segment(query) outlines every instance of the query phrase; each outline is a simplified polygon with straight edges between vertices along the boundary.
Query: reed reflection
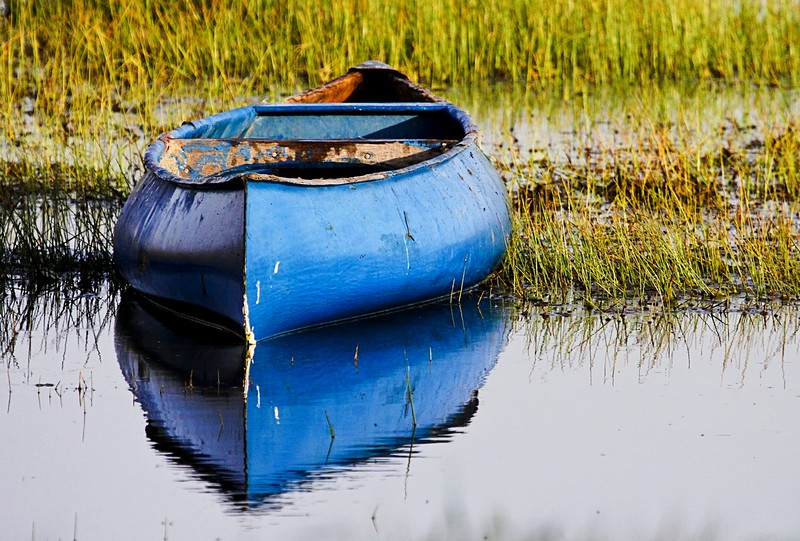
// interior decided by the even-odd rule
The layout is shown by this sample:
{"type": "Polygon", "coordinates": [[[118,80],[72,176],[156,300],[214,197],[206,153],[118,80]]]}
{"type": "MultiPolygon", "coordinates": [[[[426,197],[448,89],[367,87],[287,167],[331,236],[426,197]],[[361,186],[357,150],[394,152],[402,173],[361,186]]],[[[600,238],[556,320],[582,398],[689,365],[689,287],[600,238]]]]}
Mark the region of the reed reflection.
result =
{"type": "Polygon", "coordinates": [[[241,344],[177,322],[149,306],[145,299],[126,296],[119,307],[115,339],[118,361],[134,395],[147,414],[147,434],[157,448],[197,471],[201,476],[227,493],[233,500],[247,504],[273,503],[276,495],[308,486],[305,482],[367,459],[392,456],[409,444],[412,455],[417,444],[449,440],[454,428],[468,424],[478,407],[477,392],[507,341],[506,312],[501,308],[471,299],[461,305],[437,304],[365,320],[298,333],[258,343],[245,375],[247,349],[241,344]]]}
{"type": "Polygon", "coordinates": [[[535,373],[544,376],[551,373],[588,369],[589,382],[593,384],[615,384],[619,374],[635,369],[640,384],[655,376],[663,381],[674,380],[680,373],[688,381],[701,379],[705,375],[715,375],[722,386],[743,387],[748,378],[755,384],[767,385],[767,367],[777,367],[778,385],[785,388],[785,367],[800,361],[800,306],[780,301],[758,302],[737,296],[729,303],[694,303],[687,300],[683,306],[603,313],[574,306],[562,311],[547,311],[537,314],[535,308],[525,309],[529,316],[516,321],[511,332],[524,338],[535,373]]]}

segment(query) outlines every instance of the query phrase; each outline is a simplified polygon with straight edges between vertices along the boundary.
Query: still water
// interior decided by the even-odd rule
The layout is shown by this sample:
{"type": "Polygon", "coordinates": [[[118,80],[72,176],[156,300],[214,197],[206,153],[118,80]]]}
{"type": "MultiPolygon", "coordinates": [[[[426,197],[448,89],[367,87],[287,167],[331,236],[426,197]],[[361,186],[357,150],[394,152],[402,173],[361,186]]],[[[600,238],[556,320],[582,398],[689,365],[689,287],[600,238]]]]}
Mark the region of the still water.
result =
{"type": "Polygon", "coordinates": [[[459,305],[442,304],[262,342],[250,354],[235,342],[176,323],[137,298],[104,291],[95,296],[71,297],[61,294],[7,297],[4,302],[4,407],[0,415],[1,539],[634,539],[800,539],[800,425],[800,319],[797,306],[764,308],[746,303],[726,312],[688,307],[667,312],[654,308],[621,314],[588,313],[577,307],[548,308],[547,314],[495,299],[468,297],[459,305]],[[245,394],[243,367],[248,354],[253,356],[245,394]]]}
{"type": "MultiPolygon", "coordinates": [[[[728,306],[642,307],[608,315],[572,306],[531,307],[484,296],[262,342],[250,353],[236,342],[173,322],[134,297],[85,283],[74,290],[31,294],[5,285],[0,300],[0,355],[5,374],[0,376],[0,540],[200,539],[673,539],[800,540],[800,307],[765,305],[741,299],[728,306]]],[[[648,89],[621,95],[544,96],[489,88],[476,91],[447,91],[445,95],[474,113],[482,129],[484,147],[498,160],[596,161],[607,155],[590,149],[636,149],[648,125],[631,124],[632,117],[671,127],[678,141],[688,132],[695,147],[743,146],[800,114],[799,93],[747,88],[648,89]]],[[[108,235],[114,216],[75,224],[73,239],[88,239],[89,252],[108,235]]],[[[5,232],[7,250],[28,239],[5,232]]],[[[46,249],[52,243],[45,234],[34,243],[46,249]]]]}

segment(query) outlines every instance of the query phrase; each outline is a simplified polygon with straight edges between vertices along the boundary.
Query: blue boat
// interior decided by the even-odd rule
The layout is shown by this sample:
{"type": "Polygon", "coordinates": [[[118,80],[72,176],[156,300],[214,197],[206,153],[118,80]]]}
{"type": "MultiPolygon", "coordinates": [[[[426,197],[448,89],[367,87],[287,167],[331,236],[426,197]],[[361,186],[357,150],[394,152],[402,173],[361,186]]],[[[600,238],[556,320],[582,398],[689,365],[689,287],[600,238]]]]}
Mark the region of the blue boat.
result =
{"type": "Polygon", "coordinates": [[[145,152],[146,173],[123,207],[114,234],[114,258],[123,277],[137,290],[194,317],[217,321],[236,330],[251,342],[295,330],[392,309],[445,296],[456,296],[486,278],[498,265],[505,251],[510,224],[505,188],[494,168],[478,146],[476,125],[464,111],[410,81],[399,72],[374,60],[352,68],[346,75],[278,104],[258,103],[188,123],[159,137],[145,152]]]}
{"type": "Polygon", "coordinates": [[[312,488],[309,482],[372,458],[412,452],[419,445],[450,440],[455,428],[467,425],[478,409],[478,391],[507,341],[508,326],[505,312],[484,298],[479,305],[474,298],[461,305],[437,303],[381,316],[293,333],[259,342],[251,362],[244,361],[252,349],[240,341],[222,341],[153,309],[145,298],[127,296],[120,305],[115,330],[116,355],[125,378],[147,417],[146,434],[158,449],[194,471],[233,500],[249,506],[275,503],[283,492],[312,488]]]}

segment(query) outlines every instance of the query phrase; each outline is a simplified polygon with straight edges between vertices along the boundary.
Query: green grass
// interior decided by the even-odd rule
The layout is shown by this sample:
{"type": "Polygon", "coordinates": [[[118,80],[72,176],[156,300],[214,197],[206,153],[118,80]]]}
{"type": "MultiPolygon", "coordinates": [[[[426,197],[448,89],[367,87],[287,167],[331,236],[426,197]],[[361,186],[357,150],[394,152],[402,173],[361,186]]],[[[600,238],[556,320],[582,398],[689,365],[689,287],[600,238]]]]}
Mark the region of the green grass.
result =
{"type": "MultiPolygon", "coordinates": [[[[11,85],[33,83],[36,88],[75,86],[78,80],[93,86],[106,84],[119,92],[137,87],[139,94],[159,94],[170,85],[209,84],[219,93],[239,91],[237,80],[261,89],[278,82],[281,86],[320,82],[367,58],[382,58],[428,84],[474,82],[494,77],[525,81],[553,80],[603,82],[708,77],[776,79],[797,77],[800,60],[800,14],[796,1],[740,1],[736,9],[727,1],[656,0],[644,3],[627,0],[471,0],[435,2],[330,0],[284,3],[249,1],[234,2],[178,0],[170,3],[110,2],[106,0],[49,2],[41,1],[11,2],[13,14],[4,27],[4,66],[21,71],[11,85]]],[[[53,94],[52,108],[57,111],[68,97],[53,94]]]]}
{"type": "MultiPolygon", "coordinates": [[[[156,134],[186,119],[229,108],[243,97],[273,96],[322,82],[344,72],[348,67],[371,57],[391,63],[420,83],[439,88],[497,81],[530,89],[558,88],[565,96],[601,85],[637,85],[654,81],[714,79],[797,85],[800,72],[800,9],[795,0],[742,1],[735,10],[728,1],[658,0],[642,3],[625,0],[506,0],[425,2],[380,0],[368,3],[351,0],[279,2],[179,0],[172,2],[31,0],[10,2],[11,16],[0,21],[0,160],[59,176],[51,168],[59,164],[93,171],[81,181],[124,191],[138,175],[142,148],[156,134]]],[[[0,177],[9,178],[8,166],[0,169],[0,177]]]]}
{"type": "Polygon", "coordinates": [[[513,152],[510,160],[500,165],[513,188],[513,230],[505,263],[495,283],[511,295],[531,299],[559,299],[577,292],[587,303],[654,297],[667,302],[686,296],[713,298],[741,293],[758,297],[797,298],[800,293],[800,180],[795,172],[800,164],[800,131],[796,120],[752,139],[741,147],[730,141],[712,151],[692,134],[692,126],[673,126],[668,130],[645,122],[635,148],[603,147],[597,142],[583,163],[554,163],[546,159],[521,158],[522,151],[513,152]]]}
{"type": "Polygon", "coordinates": [[[419,82],[433,87],[467,85],[490,80],[502,80],[537,88],[555,85],[570,92],[599,84],[640,84],[644,82],[711,78],[797,84],[800,71],[800,9],[795,1],[742,1],[734,10],[728,1],[658,0],[642,3],[625,0],[506,0],[422,2],[380,0],[368,3],[351,0],[282,3],[247,0],[233,2],[177,0],[173,2],[31,1],[10,2],[12,16],[0,20],[0,70],[0,107],[3,137],[12,145],[26,144],[25,115],[33,116],[44,128],[45,136],[75,150],[65,155],[49,150],[58,161],[82,159],[103,171],[113,171],[143,134],[149,136],[173,119],[159,116],[165,99],[188,96],[233,101],[242,96],[275,94],[275,89],[304,88],[343,73],[348,67],[371,57],[390,62],[419,82]],[[110,154],[108,134],[123,132],[134,141],[117,140],[110,154]],[[118,113],[128,111],[137,117],[134,127],[122,124],[118,113]]]}
{"type": "Polygon", "coordinates": [[[752,130],[748,119],[758,102],[714,116],[693,108],[684,95],[673,98],[659,92],[676,81],[702,86],[713,97],[720,86],[795,88],[800,82],[800,6],[796,0],[728,1],[657,0],[641,3],[628,0],[361,1],[233,2],[178,0],[171,2],[11,1],[11,17],[0,19],[0,224],[5,279],[34,275],[36,282],[60,276],[71,266],[110,272],[110,228],[121,200],[140,176],[142,153],[154,136],[183,122],[264,97],[275,99],[343,73],[349,66],[373,57],[389,63],[486,118],[501,110],[502,118],[488,130],[487,139],[500,137],[506,146],[489,147],[514,194],[514,227],[505,268],[491,282],[513,296],[551,299],[577,292],[588,302],[647,296],[668,300],[688,295],[710,297],[740,292],[757,296],[800,297],[798,226],[800,124],[788,99],[779,116],[765,115],[752,130]],[[570,149],[553,143],[555,129],[523,134],[520,126],[554,118],[538,108],[545,101],[573,107],[567,138],[574,140],[570,149]],[[637,96],[641,104],[621,111],[603,137],[599,136],[609,102],[591,100],[608,89],[637,96]],[[502,90],[484,92],[488,81],[502,90]]]}

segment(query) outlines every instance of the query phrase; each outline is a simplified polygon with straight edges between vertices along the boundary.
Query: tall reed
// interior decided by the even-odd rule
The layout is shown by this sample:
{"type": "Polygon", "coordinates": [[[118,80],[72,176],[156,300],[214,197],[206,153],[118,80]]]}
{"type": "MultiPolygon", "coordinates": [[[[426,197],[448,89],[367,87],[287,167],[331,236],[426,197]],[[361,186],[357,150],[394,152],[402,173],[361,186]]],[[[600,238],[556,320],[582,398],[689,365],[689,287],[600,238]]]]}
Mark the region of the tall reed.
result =
{"type": "Polygon", "coordinates": [[[501,165],[513,188],[514,225],[507,258],[496,282],[514,295],[529,298],[565,296],[577,288],[585,300],[657,297],[667,302],[686,295],[713,297],[740,292],[756,296],[799,297],[800,289],[800,180],[794,173],[800,164],[800,136],[796,121],[767,133],[763,141],[754,138],[746,147],[723,147],[707,153],[700,142],[687,140],[680,146],[662,127],[643,131],[635,150],[612,148],[598,150],[586,163],[555,164],[539,160],[515,158],[501,165]]]}
{"type": "MultiPolygon", "coordinates": [[[[352,64],[373,57],[389,61],[427,83],[475,81],[499,77],[526,81],[547,80],[607,82],[704,77],[777,79],[798,76],[800,37],[800,8],[796,0],[726,1],[656,0],[644,3],[627,0],[464,0],[424,1],[300,0],[289,3],[258,1],[177,0],[169,3],[96,0],[50,1],[11,2],[12,15],[3,28],[3,65],[14,72],[14,80],[5,82],[11,88],[30,83],[43,90],[85,81],[92,85],[104,82],[118,91],[136,87],[141,94],[157,93],[178,81],[185,85],[211,84],[219,91],[234,90],[232,81],[249,80],[245,85],[313,83],[339,73],[352,64]]],[[[53,111],[62,109],[69,96],[50,93],[53,111]]]]}
{"type": "MultiPolygon", "coordinates": [[[[600,85],[619,84],[628,89],[671,80],[716,80],[793,85],[800,83],[800,2],[796,0],[705,1],[683,0],[481,0],[426,2],[415,0],[299,0],[287,3],[263,1],[176,0],[172,2],[88,0],[10,0],[11,15],[0,19],[0,180],[5,191],[1,212],[6,277],[39,267],[36,262],[62,260],[46,247],[59,245],[65,261],[90,253],[110,253],[107,233],[89,234],[87,247],[75,249],[75,238],[55,226],[96,214],[68,205],[98,197],[118,202],[141,173],[141,153],[153,136],[185,120],[232,107],[249,96],[275,97],[338,75],[354,64],[373,57],[395,65],[416,81],[438,88],[501,80],[532,93],[556,92],[566,100],[592,93],[600,85]],[[41,193],[52,187],[59,191],[57,213],[41,193]]],[[[655,294],[668,299],[687,292],[745,291],[760,294],[800,294],[797,269],[798,125],[796,120],[769,129],[755,141],[721,147],[716,140],[694,141],[689,129],[679,133],[656,117],[636,114],[630,118],[637,139],[628,145],[585,140],[586,156],[574,151],[566,164],[518,151],[499,160],[515,189],[515,225],[507,265],[496,282],[524,297],[575,287],[589,295],[655,294]]]]}
{"type": "Polygon", "coordinates": [[[529,86],[558,86],[568,93],[602,83],[638,84],[655,80],[714,78],[797,83],[800,72],[800,5],[797,0],[741,1],[734,8],[726,1],[658,0],[642,3],[625,0],[445,0],[441,2],[336,0],[290,2],[193,0],[158,2],[92,0],[10,1],[11,15],[0,20],[0,160],[31,161],[41,170],[56,161],[93,169],[118,189],[126,189],[125,180],[135,175],[142,147],[154,134],[189,116],[194,104],[188,102],[164,116],[164,104],[192,95],[203,113],[215,112],[214,107],[228,108],[238,97],[279,93],[323,81],[370,57],[392,63],[421,83],[434,86],[466,84],[501,79],[529,86]],[[215,97],[215,103],[205,107],[205,97],[215,97]]]}

